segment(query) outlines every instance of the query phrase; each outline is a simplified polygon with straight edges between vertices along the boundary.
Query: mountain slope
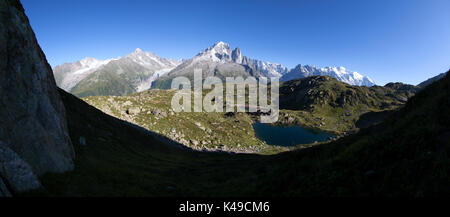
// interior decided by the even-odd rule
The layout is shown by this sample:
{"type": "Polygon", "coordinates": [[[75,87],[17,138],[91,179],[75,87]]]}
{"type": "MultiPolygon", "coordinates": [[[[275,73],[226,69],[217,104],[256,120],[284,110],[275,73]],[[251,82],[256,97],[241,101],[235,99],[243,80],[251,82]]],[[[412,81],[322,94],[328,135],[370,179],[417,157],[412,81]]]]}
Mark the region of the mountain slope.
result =
{"type": "Polygon", "coordinates": [[[150,88],[152,82],[161,75],[169,71],[180,63],[170,59],[159,57],[151,52],[145,52],[138,48],[132,53],[122,58],[106,60],[102,61],[90,58],[87,58],[72,64],[65,64],[55,67],[54,71],[57,83],[62,88],[80,97],[95,95],[124,95],[142,91],[150,88]]]}
{"type": "Polygon", "coordinates": [[[422,88],[424,88],[429,85],[438,80],[444,77],[445,77],[446,73],[442,73],[436,76],[426,80],[426,81],[421,82],[418,86],[422,88]]]}

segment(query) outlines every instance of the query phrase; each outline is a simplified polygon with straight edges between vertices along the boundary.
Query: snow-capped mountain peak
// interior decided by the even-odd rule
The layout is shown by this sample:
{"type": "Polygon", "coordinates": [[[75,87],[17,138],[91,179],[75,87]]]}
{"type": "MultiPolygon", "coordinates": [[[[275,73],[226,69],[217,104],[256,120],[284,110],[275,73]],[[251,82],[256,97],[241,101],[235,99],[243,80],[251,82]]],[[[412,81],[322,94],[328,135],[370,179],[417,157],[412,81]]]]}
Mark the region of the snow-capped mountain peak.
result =
{"type": "Polygon", "coordinates": [[[138,48],[132,53],[127,55],[125,58],[138,64],[147,68],[159,70],[159,69],[168,68],[172,68],[180,64],[180,61],[174,60],[167,58],[162,58],[151,52],[146,52],[139,48],[138,48]]]}
{"type": "Polygon", "coordinates": [[[251,59],[242,55],[240,48],[235,48],[233,51],[229,44],[222,41],[219,41],[212,46],[205,49],[192,59],[191,65],[200,62],[213,62],[223,64],[227,63],[234,64],[244,65],[249,66],[263,75],[269,77],[280,77],[284,74],[287,73],[288,69],[280,64],[278,64],[251,59]]]}
{"type": "MultiPolygon", "coordinates": [[[[88,70],[97,68],[110,62],[111,61],[116,60],[118,60],[113,58],[111,59],[103,60],[99,60],[94,58],[88,57],[85,58],[79,61],[82,67],[83,68],[79,70],[89,71],[88,70]]],[[[83,73],[81,72],[73,72],[77,74],[83,73]]]]}
{"type": "Polygon", "coordinates": [[[225,42],[221,41],[217,41],[219,42],[215,43],[213,47],[220,46],[228,46],[229,48],[229,44],[225,42]]]}
{"type": "Polygon", "coordinates": [[[83,66],[89,65],[91,64],[100,62],[102,60],[99,60],[94,58],[88,57],[85,58],[79,61],[83,66]]]}
{"type": "Polygon", "coordinates": [[[221,41],[218,42],[212,46],[207,48],[200,53],[195,57],[194,56],[194,61],[206,61],[219,62],[226,63],[224,62],[229,62],[232,60],[231,56],[232,52],[231,48],[229,44],[221,41]]]}
{"type": "Polygon", "coordinates": [[[139,48],[136,48],[134,52],[135,54],[139,53],[143,53],[143,50],[139,48]]]}
{"type": "Polygon", "coordinates": [[[288,73],[281,77],[281,81],[285,81],[312,76],[329,76],[335,78],[340,81],[353,85],[362,86],[372,86],[376,84],[369,77],[361,75],[357,72],[350,71],[343,67],[328,67],[318,68],[314,66],[304,65],[306,66],[298,65],[293,69],[291,69],[288,73]]]}
{"type": "Polygon", "coordinates": [[[212,47],[214,51],[215,50],[217,53],[226,54],[230,54],[231,49],[229,44],[221,41],[218,42],[212,47]]]}

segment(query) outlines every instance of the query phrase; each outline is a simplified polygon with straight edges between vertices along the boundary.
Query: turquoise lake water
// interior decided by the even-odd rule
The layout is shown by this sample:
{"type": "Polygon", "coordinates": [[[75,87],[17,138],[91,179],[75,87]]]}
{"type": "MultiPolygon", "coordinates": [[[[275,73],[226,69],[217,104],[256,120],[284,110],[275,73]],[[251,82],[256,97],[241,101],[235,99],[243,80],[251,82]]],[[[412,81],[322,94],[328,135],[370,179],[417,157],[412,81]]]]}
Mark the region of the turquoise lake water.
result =
{"type": "Polygon", "coordinates": [[[307,144],[316,142],[322,142],[328,140],[335,135],[329,133],[314,129],[305,128],[300,126],[274,126],[267,124],[257,122],[252,125],[258,138],[270,145],[283,146],[293,146],[301,144],[307,144]]]}

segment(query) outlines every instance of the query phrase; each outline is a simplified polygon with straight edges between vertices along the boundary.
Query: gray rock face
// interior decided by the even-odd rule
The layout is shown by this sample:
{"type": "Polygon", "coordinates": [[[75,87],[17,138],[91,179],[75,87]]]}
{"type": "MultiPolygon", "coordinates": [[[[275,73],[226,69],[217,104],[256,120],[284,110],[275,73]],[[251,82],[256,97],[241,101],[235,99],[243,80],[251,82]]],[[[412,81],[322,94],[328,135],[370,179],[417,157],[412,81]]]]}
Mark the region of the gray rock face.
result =
{"type": "Polygon", "coordinates": [[[241,64],[242,62],[243,57],[242,56],[240,49],[241,48],[235,48],[237,49],[233,50],[232,55],[232,60],[236,63],[241,64]]]}
{"type": "MultiPolygon", "coordinates": [[[[1,119],[0,128],[0,139],[3,143],[3,150],[10,150],[23,161],[14,167],[20,171],[29,171],[27,165],[31,166],[33,174],[41,175],[47,172],[63,172],[73,169],[74,151],[68,133],[64,107],[57,89],[51,68],[47,62],[44,54],[40,48],[19,0],[0,0],[0,115],[1,119]]],[[[2,182],[7,182],[9,186],[17,186],[14,190],[21,191],[36,187],[39,185],[23,182],[8,175],[7,171],[1,171],[2,182]]],[[[7,162],[3,159],[6,155],[0,156],[0,162],[7,162]]],[[[20,162],[18,159],[13,162],[20,162]]],[[[25,177],[32,177],[30,174],[25,177]]]]}
{"type": "Polygon", "coordinates": [[[13,151],[4,144],[0,142],[0,172],[5,188],[7,182],[13,192],[21,192],[26,190],[39,188],[41,186],[39,181],[29,164],[24,161],[13,151]]]}

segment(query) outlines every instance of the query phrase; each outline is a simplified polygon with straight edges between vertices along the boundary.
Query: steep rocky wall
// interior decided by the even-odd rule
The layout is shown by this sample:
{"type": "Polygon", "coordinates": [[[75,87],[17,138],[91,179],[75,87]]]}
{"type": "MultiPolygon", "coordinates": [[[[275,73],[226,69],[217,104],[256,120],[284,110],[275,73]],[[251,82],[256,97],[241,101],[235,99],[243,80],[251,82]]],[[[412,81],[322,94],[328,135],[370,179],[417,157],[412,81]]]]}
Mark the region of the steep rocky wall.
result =
{"type": "Polygon", "coordinates": [[[28,185],[24,184],[20,187],[13,187],[22,181],[20,177],[11,178],[6,171],[9,167],[5,164],[9,162],[20,162],[20,168],[31,168],[33,174],[26,174],[27,179],[49,172],[63,172],[73,169],[74,151],[68,133],[64,107],[56,86],[51,68],[47,62],[44,54],[38,44],[33,31],[25,14],[21,3],[17,0],[0,0],[0,144],[3,155],[0,155],[0,193],[3,185],[9,186],[10,190],[21,191],[37,187],[36,183],[28,185]],[[4,158],[9,155],[9,159],[4,158]]]}

